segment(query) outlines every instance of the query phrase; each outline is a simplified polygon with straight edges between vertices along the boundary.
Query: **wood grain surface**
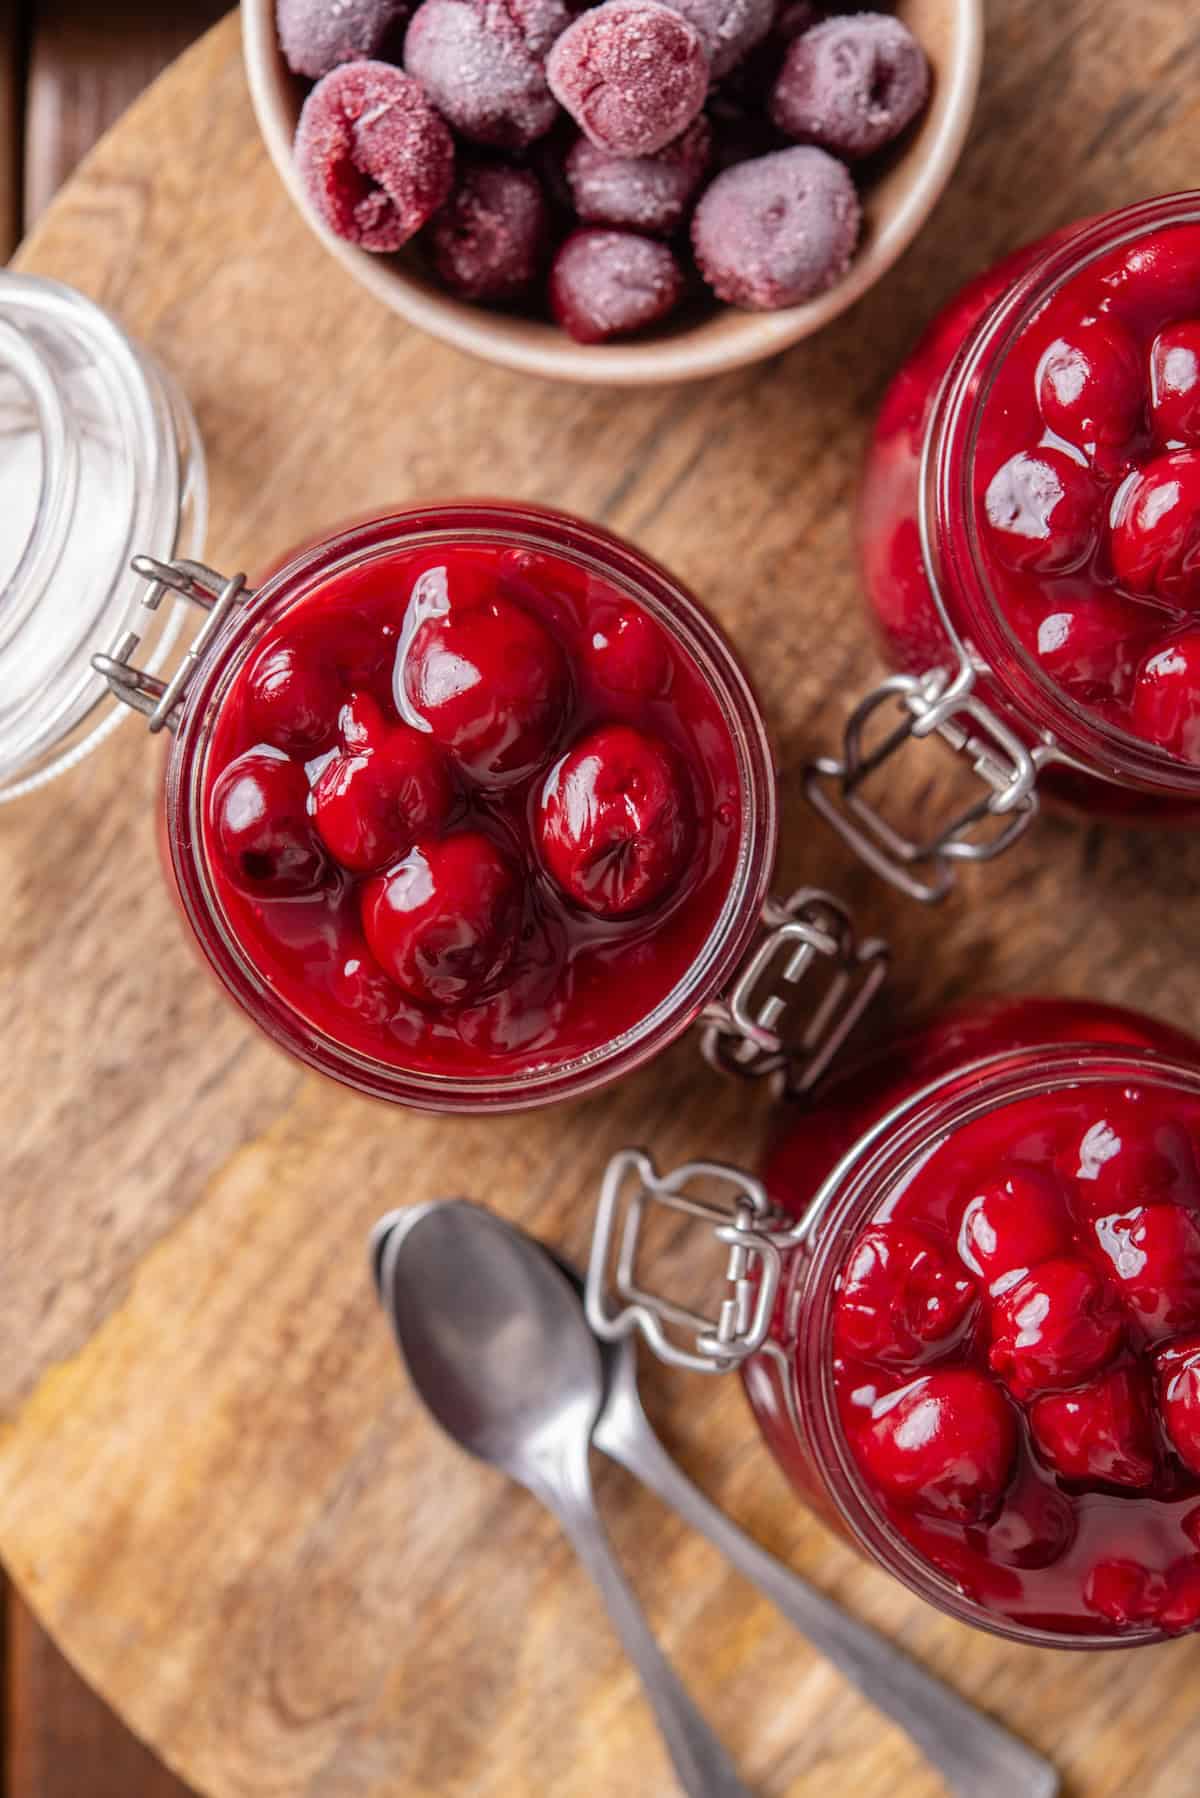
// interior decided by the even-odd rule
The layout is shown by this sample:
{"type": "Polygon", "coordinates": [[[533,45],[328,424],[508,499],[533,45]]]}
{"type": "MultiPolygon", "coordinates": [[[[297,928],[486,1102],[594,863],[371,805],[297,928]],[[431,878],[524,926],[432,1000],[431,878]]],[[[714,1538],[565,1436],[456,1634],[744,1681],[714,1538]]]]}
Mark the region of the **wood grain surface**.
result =
{"type": "MultiPolygon", "coordinates": [[[[154,858],[157,757],[133,721],[76,775],[0,816],[0,1020],[8,1065],[0,1101],[0,1554],[67,1654],[166,1760],[211,1798],[642,1798],[671,1792],[670,1777],[630,1672],[552,1522],[437,1436],[405,1389],[366,1280],[363,1239],[383,1208],[452,1191],[480,1197],[581,1257],[598,1173],[616,1145],[641,1139],[668,1161],[699,1153],[753,1159],[767,1113],[705,1071],[689,1042],[603,1097],[520,1120],[435,1121],[371,1106],[304,1074],[257,1038],[215,992],[184,942],[154,858]]],[[[951,192],[894,277],[834,327],[780,361],[707,386],[634,395],[547,386],[488,370],[420,338],[353,288],[308,235],[266,164],[248,107],[233,19],[178,63],[86,164],[21,253],[20,265],[73,281],[113,308],[175,369],[194,399],[212,456],[212,560],[252,568],[340,515],[421,495],[502,490],[600,517],[673,565],[737,636],[778,732],[786,803],[780,888],[805,880],[837,888],[896,943],[895,1008],[907,1013],[971,991],[1045,988],[1134,1002],[1185,1025],[1200,1011],[1196,910],[1200,841],[1047,822],[936,915],[876,892],[804,812],[794,773],[878,672],[866,639],[851,553],[851,505],[863,440],[886,379],[936,305],[998,252],[1061,221],[1196,179],[1200,29],[1178,0],[995,0],[978,126],[951,192]]],[[[1017,1650],[950,1623],[855,1557],[798,1506],[756,1439],[736,1383],[651,1375],[648,1398],[669,1442],[712,1494],[771,1547],[1057,1759],[1076,1798],[1190,1798],[1200,1785],[1200,1639],[1132,1655],[1073,1656],[1017,1650]]],[[[920,1759],[694,1538],[620,1475],[602,1476],[600,1499],[657,1630],[763,1798],[930,1798],[938,1787],[920,1759]]]]}

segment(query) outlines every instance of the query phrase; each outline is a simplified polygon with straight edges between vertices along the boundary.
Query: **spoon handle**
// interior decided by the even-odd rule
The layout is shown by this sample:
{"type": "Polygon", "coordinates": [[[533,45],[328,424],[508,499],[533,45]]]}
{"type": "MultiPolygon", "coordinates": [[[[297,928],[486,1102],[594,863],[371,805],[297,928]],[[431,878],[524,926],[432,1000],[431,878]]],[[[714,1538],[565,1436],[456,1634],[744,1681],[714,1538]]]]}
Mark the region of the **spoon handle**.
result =
{"type": "Polygon", "coordinates": [[[752,1798],[725,1750],[706,1723],[654,1640],[642,1609],[620,1569],[594,1504],[586,1462],[571,1469],[570,1478],[538,1493],[558,1517],[579,1558],[597,1586],[628,1657],[636,1667],[682,1787],[688,1798],[752,1798]]]}
{"type": "Polygon", "coordinates": [[[660,1443],[639,1404],[636,1422],[625,1409],[603,1415],[594,1437],[595,1446],[626,1467],[691,1526],[705,1537],[878,1709],[900,1726],[939,1770],[952,1792],[967,1798],[1056,1798],[1060,1779],[1050,1763],[927,1672],[886,1639],[852,1617],[759,1546],[696,1488],[660,1443]]]}

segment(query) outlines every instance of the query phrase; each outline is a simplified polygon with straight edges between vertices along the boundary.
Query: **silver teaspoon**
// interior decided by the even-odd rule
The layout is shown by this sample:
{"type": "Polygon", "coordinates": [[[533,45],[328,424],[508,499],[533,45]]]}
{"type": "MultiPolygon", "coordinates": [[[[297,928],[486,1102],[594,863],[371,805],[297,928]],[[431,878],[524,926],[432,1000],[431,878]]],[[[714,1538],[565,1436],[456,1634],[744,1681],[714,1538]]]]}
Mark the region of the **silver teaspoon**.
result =
{"type": "Polygon", "coordinates": [[[437,1422],[464,1449],[508,1474],[554,1512],[605,1601],[614,1626],[639,1673],[681,1784],[690,1798],[751,1798],[725,1751],[708,1727],[656,1645],[637,1601],[619,1569],[594,1505],[588,1459],[591,1435],[604,1400],[604,1378],[598,1346],[569,1280],[534,1240],[463,1200],[419,1206],[392,1219],[385,1235],[374,1238],[373,1261],[380,1293],[414,1386],[437,1422]]]}

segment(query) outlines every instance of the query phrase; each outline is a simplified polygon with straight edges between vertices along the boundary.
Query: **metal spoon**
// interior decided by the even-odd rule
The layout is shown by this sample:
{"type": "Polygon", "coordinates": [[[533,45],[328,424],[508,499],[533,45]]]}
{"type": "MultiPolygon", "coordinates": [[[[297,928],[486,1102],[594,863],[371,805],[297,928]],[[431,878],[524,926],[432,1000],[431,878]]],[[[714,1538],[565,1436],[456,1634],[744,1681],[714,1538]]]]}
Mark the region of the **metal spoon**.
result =
{"type": "MultiPolygon", "coordinates": [[[[604,1404],[593,1431],[593,1444],[633,1474],[717,1548],[869,1701],[901,1727],[940,1771],[950,1790],[964,1798],[1056,1798],[1061,1781],[1050,1763],[936,1679],[886,1639],[853,1618],[762,1549],[696,1488],[660,1443],[638,1396],[635,1345],[627,1338],[616,1344],[599,1343],[605,1382],[604,1404]]],[[[380,1221],[373,1238],[374,1271],[383,1296],[382,1258],[392,1232],[403,1225],[408,1213],[394,1213],[380,1221]]],[[[588,1328],[582,1305],[583,1282],[566,1263],[552,1257],[575,1290],[579,1312],[571,1328],[588,1328]]],[[[516,1228],[495,1220],[501,1229],[520,1236],[516,1228]]]]}
{"type": "Polygon", "coordinates": [[[602,1596],[628,1655],[638,1669],[681,1784],[690,1798],[751,1798],[725,1751],[707,1726],[655,1643],[636,1599],[619,1569],[595,1508],[589,1472],[590,1439],[605,1396],[599,1349],[568,1279],[534,1240],[463,1200],[418,1207],[386,1222],[391,1226],[373,1241],[373,1260],[381,1296],[415,1387],[438,1423],[462,1447],[520,1482],[556,1515],[602,1596]]]}

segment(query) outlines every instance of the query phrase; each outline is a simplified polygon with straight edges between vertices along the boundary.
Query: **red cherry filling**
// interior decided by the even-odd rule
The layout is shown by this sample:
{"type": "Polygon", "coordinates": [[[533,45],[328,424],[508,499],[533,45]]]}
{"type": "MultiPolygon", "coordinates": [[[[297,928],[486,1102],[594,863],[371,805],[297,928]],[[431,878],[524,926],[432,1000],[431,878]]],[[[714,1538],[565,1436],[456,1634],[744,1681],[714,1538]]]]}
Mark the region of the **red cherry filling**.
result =
{"type": "MultiPolygon", "coordinates": [[[[1169,1347],[1159,1358],[1159,1408],[1164,1428],[1172,1446],[1182,1462],[1191,1472],[1200,1475],[1200,1338],[1191,1338],[1169,1347]]],[[[1198,1517],[1195,1538],[1200,1547],[1200,1517],[1198,1517]]]]}
{"type": "Polygon", "coordinates": [[[596,618],[587,641],[586,658],[589,667],[597,679],[612,691],[645,699],[657,697],[666,691],[670,680],[671,666],[661,631],[645,611],[634,607],[605,613],[596,618]]]}
{"type": "Polygon", "coordinates": [[[686,788],[669,749],[654,738],[629,726],[613,725],[592,732],[558,763],[547,779],[540,801],[537,828],[539,850],[546,867],[564,893],[584,909],[606,918],[629,916],[662,900],[681,879],[693,836],[692,809],[686,788]]]}
{"type": "Polygon", "coordinates": [[[429,735],[403,725],[388,729],[377,704],[362,694],[345,707],[342,716],[342,747],[325,763],[313,786],[312,807],[318,832],[331,854],[345,867],[356,872],[373,872],[406,853],[417,839],[441,831],[454,803],[454,793],[442,752],[429,735]]]}
{"type": "Polygon", "coordinates": [[[327,746],[333,740],[344,693],[336,672],[311,652],[306,654],[299,646],[277,644],[268,646],[253,665],[249,676],[248,699],[253,726],[263,741],[290,753],[310,754],[327,746]]]}
{"type": "Polygon", "coordinates": [[[919,1361],[928,1351],[943,1348],[954,1338],[972,1311],[976,1300],[976,1283],[954,1267],[928,1241],[898,1225],[882,1225],[868,1230],[859,1240],[846,1267],[834,1317],[834,1346],[841,1356],[886,1364],[919,1361]]]}
{"type": "Polygon", "coordinates": [[[1136,1488],[1149,1486],[1155,1473],[1154,1444],[1149,1395],[1144,1377],[1129,1368],[1119,1368],[1074,1391],[1047,1394],[1034,1401],[1030,1413],[1030,1422],[1035,1442],[1047,1463],[1059,1474],[1067,1479],[1096,1481],[1136,1488]]]}
{"type": "Polygon", "coordinates": [[[1057,608],[1040,617],[1031,645],[1043,669],[1063,687],[1085,702],[1129,694],[1149,630],[1144,608],[1119,596],[1097,591],[1079,595],[1064,595],[1057,608]]]}
{"type": "Polygon", "coordinates": [[[1150,354],[1150,408],[1154,432],[1160,442],[1171,447],[1200,445],[1200,320],[1190,319],[1166,327],[1154,338],[1150,354]]]}
{"type": "Polygon", "coordinates": [[[983,503],[995,553],[1008,568],[1043,574],[1061,574],[1083,565],[1096,544],[1099,525],[1099,493],[1087,470],[1060,451],[1048,447],[1014,455],[999,468],[988,485],[983,503]]]}
{"type": "Polygon", "coordinates": [[[282,754],[265,748],[244,753],[224,769],[212,788],[211,813],[219,850],[228,876],[240,891],[259,896],[292,897],[316,890],[324,876],[327,864],[308,815],[308,785],[302,768],[282,754]]]}
{"type": "Polygon", "coordinates": [[[1200,1205],[1200,1179],[1189,1134],[1176,1120],[1164,1117],[1133,1096],[1123,1095],[1108,1102],[1082,1133],[1072,1139],[1057,1161],[1062,1175],[1076,1184],[1077,1193],[1087,1215],[1096,1220],[1160,1199],[1200,1205]]]}
{"type": "Polygon", "coordinates": [[[1200,1560],[1188,1558],[1177,1562],[1168,1570],[1166,1595],[1158,1612],[1156,1620],[1161,1628],[1171,1634],[1179,1634],[1195,1628],[1200,1622],[1200,1560]]]}
{"type": "Polygon", "coordinates": [[[1134,594],[1192,610],[1200,603],[1200,450],[1183,449],[1161,455],[1127,477],[1114,496],[1111,504],[1109,542],[1113,570],[1119,582],[1134,594]]]}
{"type": "Polygon", "coordinates": [[[1115,318],[1104,314],[1082,318],[1051,344],[1042,359],[1037,375],[1038,400],[1044,421],[1053,432],[1080,448],[1124,444],[1141,425],[1145,397],[1140,355],[1133,337],[1115,318]]]}
{"type": "Polygon", "coordinates": [[[1137,1563],[1129,1560],[1114,1558],[1099,1563],[1089,1572],[1083,1587],[1084,1603],[1093,1611],[1120,1629],[1131,1628],[1150,1623],[1156,1619],[1165,1597],[1165,1583],[1161,1574],[1153,1573],[1137,1563]]]}
{"type": "Polygon", "coordinates": [[[985,1521],[997,1510],[1010,1477],[1017,1447],[1015,1416],[1002,1394],[986,1376],[970,1368],[936,1370],[877,1400],[861,1439],[861,1453],[868,1472],[881,1491],[908,1508],[969,1522],[985,1521]]]}
{"type": "Polygon", "coordinates": [[[476,780],[496,785],[520,780],[549,757],[570,702],[570,679],[562,653],[546,628],[524,608],[496,597],[466,608],[450,603],[434,578],[426,586],[437,611],[422,619],[404,655],[400,672],[404,710],[446,748],[476,780]]]}
{"type": "Polygon", "coordinates": [[[1015,1166],[971,1196],[962,1214],[957,1249],[964,1263],[987,1282],[993,1297],[1000,1297],[1040,1263],[1067,1254],[1073,1245],[1072,1224],[1061,1185],[1051,1176],[1038,1168],[1015,1166]]]}
{"type": "Polygon", "coordinates": [[[499,980],[512,958],[520,931],[522,902],[520,881],[510,861],[489,838],[478,832],[463,832],[443,839],[418,843],[403,861],[362,888],[362,923],[370,949],[381,967],[412,998],[425,1005],[448,1006],[470,1003],[499,980]]]}
{"type": "Polygon", "coordinates": [[[1132,726],[1137,735],[1192,763],[1200,763],[1200,630],[1187,630],[1154,648],[1138,669],[1132,695],[1132,726]]]}
{"type": "Polygon", "coordinates": [[[1099,1219],[1095,1231],[1125,1303],[1150,1341],[1158,1341],[1200,1324],[1200,1224],[1195,1213],[1173,1204],[1152,1204],[1127,1213],[1099,1219]]]}
{"type": "Polygon", "coordinates": [[[1082,1261],[1068,1256],[1044,1262],[1001,1299],[995,1307],[989,1365],[1018,1398],[1026,1399],[1040,1392],[1075,1385],[1113,1359],[1122,1338],[1123,1315],[1099,1276],[1082,1261]]]}

